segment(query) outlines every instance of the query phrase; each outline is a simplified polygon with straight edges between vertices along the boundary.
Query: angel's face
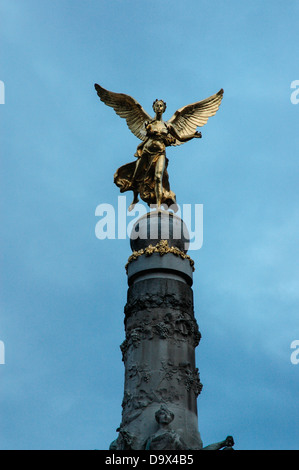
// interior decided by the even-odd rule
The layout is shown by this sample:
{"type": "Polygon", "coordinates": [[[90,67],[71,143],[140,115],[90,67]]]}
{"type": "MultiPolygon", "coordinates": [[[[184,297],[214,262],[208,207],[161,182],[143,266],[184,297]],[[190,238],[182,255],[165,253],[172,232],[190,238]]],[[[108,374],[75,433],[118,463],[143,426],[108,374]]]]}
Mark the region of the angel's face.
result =
{"type": "Polygon", "coordinates": [[[154,109],[155,113],[160,115],[163,114],[165,108],[164,103],[162,100],[157,100],[159,101],[156,101],[154,105],[154,109]]]}

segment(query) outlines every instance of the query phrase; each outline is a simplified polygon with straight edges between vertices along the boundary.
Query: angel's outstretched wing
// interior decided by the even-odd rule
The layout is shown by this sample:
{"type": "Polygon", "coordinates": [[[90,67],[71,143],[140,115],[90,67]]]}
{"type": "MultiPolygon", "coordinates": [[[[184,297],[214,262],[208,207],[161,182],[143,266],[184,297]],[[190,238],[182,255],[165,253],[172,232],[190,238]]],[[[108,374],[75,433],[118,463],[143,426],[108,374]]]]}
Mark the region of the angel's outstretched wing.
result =
{"type": "Polygon", "coordinates": [[[95,88],[100,99],[107,105],[113,108],[117,114],[121,117],[126,119],[127,124],[132,133],[139,139],[144,141],[146,137],[146,133],[144,129],[144,123],[153,119],[142,107],[135,99],[128,95],[119,93],[115,93],[107,90],[103,88],[99,85],[95,83],[95,88]]]}
{"type": "MultiPolygon", "coordinates": [[[[224,92],[222,88],[219,92],[203,100],[183,107],[176,111],[169,121],[166,123],[172,125],[180,137],[184,137],[195,133],[197,127],[203,127],[207,122],[209,117],[215,115],[221,103],[223,96],[224,92]]],[[[171,145],[180,145],[183,143],[177,140],[171,145]]]]}

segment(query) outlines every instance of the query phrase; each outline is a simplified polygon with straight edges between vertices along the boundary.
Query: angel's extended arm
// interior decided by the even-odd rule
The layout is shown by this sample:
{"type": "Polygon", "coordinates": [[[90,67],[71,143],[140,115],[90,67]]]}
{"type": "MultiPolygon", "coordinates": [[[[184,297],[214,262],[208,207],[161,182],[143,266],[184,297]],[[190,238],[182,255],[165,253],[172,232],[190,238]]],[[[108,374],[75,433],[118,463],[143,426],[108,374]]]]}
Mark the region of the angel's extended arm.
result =
{"type": "Polygon", "coordinates": [[[183,136],[180,136],[171,124],[167,124],[167,127],[171,135],[177,139],[178,141],[183,143],[193,139],[194,138],[201,138],[202,136],[201,132],[197,132],[197,130],[195,133],[183,136]]]}

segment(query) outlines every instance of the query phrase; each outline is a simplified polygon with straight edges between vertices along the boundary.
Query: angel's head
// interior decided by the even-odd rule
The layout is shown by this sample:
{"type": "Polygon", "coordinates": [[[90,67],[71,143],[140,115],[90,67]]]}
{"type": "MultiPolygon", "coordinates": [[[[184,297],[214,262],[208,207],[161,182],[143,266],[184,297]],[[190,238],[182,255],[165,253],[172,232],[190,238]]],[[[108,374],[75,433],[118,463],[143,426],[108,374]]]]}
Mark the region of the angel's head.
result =
{"type": "Polygon", "coordinates": [[[153,103],[153,109],[156,114],[161,114],[165,112],[166,108],[166,102],[165,102],[162,100],[160,100],[156,99],[153,103]]]}

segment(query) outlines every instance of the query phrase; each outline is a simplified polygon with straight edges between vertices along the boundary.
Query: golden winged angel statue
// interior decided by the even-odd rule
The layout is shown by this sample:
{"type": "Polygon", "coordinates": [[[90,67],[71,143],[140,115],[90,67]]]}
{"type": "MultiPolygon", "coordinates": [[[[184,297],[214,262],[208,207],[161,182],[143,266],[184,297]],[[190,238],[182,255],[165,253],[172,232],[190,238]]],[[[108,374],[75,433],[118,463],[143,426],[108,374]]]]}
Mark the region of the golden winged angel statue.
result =
{"type": "Polygon", "coordinates": [[[166,122],[161,119],[166,108],[166,102],[156,99],[153,104],[153,109],[156,117],[151,117],[135,99],[128,95],[109,91],[95,83],[95,88],[100,99],[108,106],[112,107],[119,116],[125,119],[129,128],[134,135],[142,141],[138,146],[135,154],[136,160],[120,167],[114,175],[114,183],[120,188],[120,192],[133,191],[134,197],[129,209],[130,212],[138,201],[138,195],[149,205],[155,205],[158,209],[163,205],[176,207],[176,196],[170,189],[169,179],[167,170],[168,162],[166,151],[166,146],[176,146],[195,138],[201,138],[202,134],[195,129],[204,126],[207,122],[209,117],[215,115],[221,103],[224,91],[222,89],[217,93],[203,100],[183,107],[176,111],[172,117],[166,122]]]}

